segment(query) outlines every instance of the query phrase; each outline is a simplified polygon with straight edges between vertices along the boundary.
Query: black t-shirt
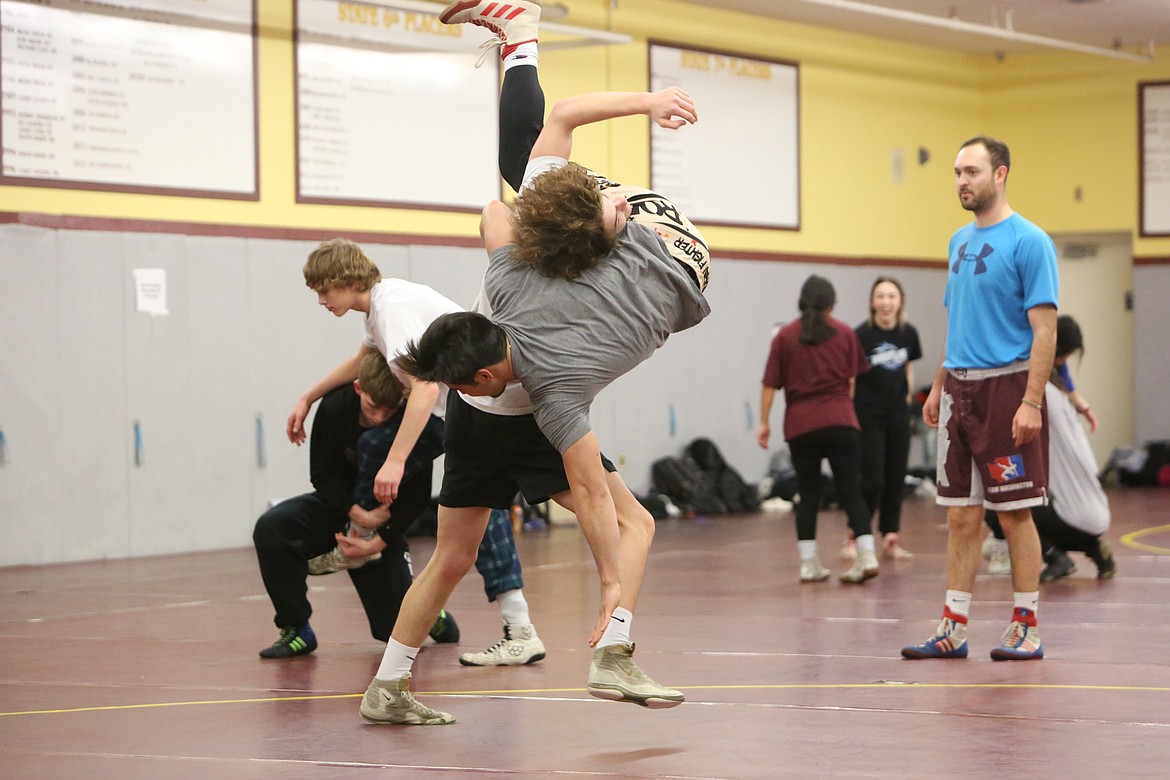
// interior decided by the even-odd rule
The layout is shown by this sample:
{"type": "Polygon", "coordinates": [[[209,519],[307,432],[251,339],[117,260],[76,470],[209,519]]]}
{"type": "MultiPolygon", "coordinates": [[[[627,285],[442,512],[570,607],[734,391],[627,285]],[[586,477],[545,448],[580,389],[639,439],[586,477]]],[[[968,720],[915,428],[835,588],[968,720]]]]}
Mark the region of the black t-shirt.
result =
{"type": "Polygon", "coordinates": [[[857,415],[872,417],[908,416],[909,412],[907,403],[908,387],[906,372],[906,364],[923,356],[917,331],[911,324],[905,323],[890,330],[885,330],[866,321],[856,328],[856,333],[872,369],[857,377],[854,403],[857,415]]]}

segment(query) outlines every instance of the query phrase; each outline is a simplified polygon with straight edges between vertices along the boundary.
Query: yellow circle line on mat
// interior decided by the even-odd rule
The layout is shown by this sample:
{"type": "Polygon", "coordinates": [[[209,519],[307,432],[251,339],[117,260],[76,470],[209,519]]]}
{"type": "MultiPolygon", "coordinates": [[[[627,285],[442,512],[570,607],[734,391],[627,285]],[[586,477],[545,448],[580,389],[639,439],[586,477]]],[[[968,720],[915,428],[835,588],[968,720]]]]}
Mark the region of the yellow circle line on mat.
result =
{"type": "Polygon", "coordinates": [[[1121,537],[1121,543],[1129,547],[1143,551],[1170,555],[1170,548],[1146,544],[1135,540],[1151,534],[1162,532],[1170,532],[1170,525],[1161,525],[1131,532],[1121,537]]]}
{"type": "MultiPolygon", "coordinates": [[[[681,690],[776,690],[851,689],[1022,689],[1104,691],[1170,692],[1170,687],[1068,684],[966,683],[961,684],[901,682],[822,684],[743,684],[721,685],[676,686],[681,690]]],[[[354,693],[215,700],[164,702],[22,711],[0,712],[0,717],[146,709],[171,707],[328,700],[360,698],[363,694],[354,693]]],[[[582,688],[542,688],[538,689],[517,689],[421,692],[417,695],[442,696],[476,696],[565,693],[584,692],[582,688]]]]}

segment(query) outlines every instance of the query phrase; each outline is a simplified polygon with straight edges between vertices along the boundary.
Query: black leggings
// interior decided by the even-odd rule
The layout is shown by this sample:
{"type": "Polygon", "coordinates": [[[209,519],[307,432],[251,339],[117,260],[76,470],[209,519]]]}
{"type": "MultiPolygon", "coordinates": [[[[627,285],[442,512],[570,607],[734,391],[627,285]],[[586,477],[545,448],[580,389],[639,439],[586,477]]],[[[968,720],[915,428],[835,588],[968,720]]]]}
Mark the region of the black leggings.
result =
{"type": "Polygon", "coordinates": [[[498,162],[501,175],[514,190],[519,190],[532,148],[543,127],[545,100],[535,66],[521,65],[506,69],[500,94],[499,117],[499,139],[498,162]]]}
{"type": "Polygon", "coordinates": [[[855,536],[871,534],[869,516],[860,492],[859,466],[860,456],[859,433],[855,428],[840,426],[819,429],[793,438],[788,442],[797,480],[800,499],[796,512],[797,540],[806,541],[816,539],[817,516],[821,501],[821,460],[827,457],[832,472],[838,505],[846,511],[850,528],[855,536]]]}
{"type": "MultiPolygon", "coordinates": [[[[1046,554],[1054,547],[1067,552],[1082,552],[1093,557],[1100,552],[1100,535],[1095,535],[1079,530],[1065,522],[1050,505],[1032,507],[1031,512],[1041,543],[1042,549],[1046,554]]],[[[984,519],[996,537],[1003,540],[1004,536],[997,514],[992,510],[986,510],[984,519]]]]}
{"type": "Polygon", "coordinates": [[[882,534],[895,533],[899,531],[905,479],[910,443],[910,430],[908,417],[895,415],[881,419],[859,416],[861,427],[861,467],[862,493],[870,515],[879,510],[879,529],[882,534]]]}

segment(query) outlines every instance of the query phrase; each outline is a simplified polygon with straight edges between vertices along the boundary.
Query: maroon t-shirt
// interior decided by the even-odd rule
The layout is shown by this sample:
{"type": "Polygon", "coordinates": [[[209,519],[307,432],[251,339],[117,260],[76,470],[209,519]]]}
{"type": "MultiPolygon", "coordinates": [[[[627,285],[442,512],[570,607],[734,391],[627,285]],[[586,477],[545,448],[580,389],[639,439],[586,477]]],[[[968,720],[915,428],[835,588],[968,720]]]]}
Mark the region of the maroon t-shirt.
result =
{"type": "Polygon", "coordinates": [[[765,386],[784,390],[786,403],[783,431],[786,441],[806,433],[824,428],[840,426],[860,428],[850,393],[850,380],[870,368],[853,328],[834,318],[825,317],[837,334],[820,344],[810,345],[799,343],[800,323],[799,318],[781,329],[773,339],[762,382],[765,386]]]}

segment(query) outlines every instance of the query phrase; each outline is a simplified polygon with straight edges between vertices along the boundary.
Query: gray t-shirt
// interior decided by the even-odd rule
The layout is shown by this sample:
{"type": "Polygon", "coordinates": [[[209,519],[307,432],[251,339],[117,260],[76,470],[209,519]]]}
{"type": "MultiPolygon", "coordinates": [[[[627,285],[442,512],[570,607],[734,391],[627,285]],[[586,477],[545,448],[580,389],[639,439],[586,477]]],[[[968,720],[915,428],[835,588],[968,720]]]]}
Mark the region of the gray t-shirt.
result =
{"type": "Polygon", "coordinates": [[[619,245],[599,266],[572,280],[541,276],[535,269],[511,261],[511,245],[500,247],[490,255],[484,284],[494,321],[506,331],[510,343],[513,370],[532,400],[536,421],[550,442],[562,453],[590,431],[589,410],[592,400],[602,389],[649,357],[670,335],[698,324],[711,310],[692,278],[670,255],[654,230],[631,221],[619,237],[619,245]]]}

